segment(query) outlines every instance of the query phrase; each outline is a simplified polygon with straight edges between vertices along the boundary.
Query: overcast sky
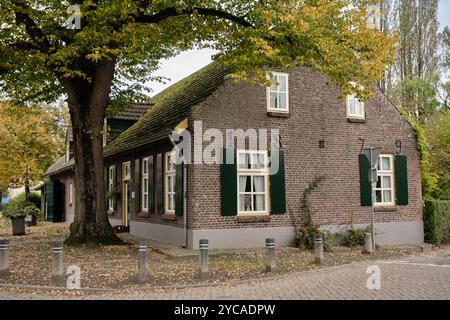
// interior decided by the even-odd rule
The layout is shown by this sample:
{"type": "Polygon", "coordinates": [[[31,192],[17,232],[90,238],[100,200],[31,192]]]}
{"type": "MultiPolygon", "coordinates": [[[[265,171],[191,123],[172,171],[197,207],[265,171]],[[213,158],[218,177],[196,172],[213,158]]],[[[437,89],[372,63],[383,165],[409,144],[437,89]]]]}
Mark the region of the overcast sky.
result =
{"type": "MultiPolygon", "coordinates": [[[[152,95],[158,93],[172,84],[182,79],[203,67],[207,65],[212,61],[211,58],[213,51],[209,50],[193,50],[182,53],[174,58],[163,61],[160,69],[157,73],[157,75],[171,79],[166,84],[155,82],[148,83],[150,87],[153,91],[152,95]]],[[[446,26],[450,26],[450,0],[440,0],[439,17],[441,30],[446,26]]]]}

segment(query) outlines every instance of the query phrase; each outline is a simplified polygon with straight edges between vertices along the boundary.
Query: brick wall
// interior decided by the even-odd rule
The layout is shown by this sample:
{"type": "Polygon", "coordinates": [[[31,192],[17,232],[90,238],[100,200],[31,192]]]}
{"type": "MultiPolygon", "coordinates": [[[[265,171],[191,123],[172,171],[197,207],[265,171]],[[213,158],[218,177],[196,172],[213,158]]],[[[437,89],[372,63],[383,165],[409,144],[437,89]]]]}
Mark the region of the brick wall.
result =
{"type": "Polygon", "coordinates": [[[187,200],[189,229],[212,229],[277,227],[292,226],[295,220],[300,214],[300,203],[303,191],[317,176],[326,175],[326,181],[312,194],[311,203],[316,213],[317,222],[323,225],[328,224],[370,223],[370,208],[360,206],[359,171],[358,155],[361,149],[359,138],[365,139],[365,147],[381,146],[384,153],[394,153],[396,150],[395,141],[402,140],[402,152],[408,157],[409,205],[377,210],[377,222],[406,222],[422,220],[421,203],[421,187],[418,151],[412,128],[382,93],[376,90],[373,97],[366,103],[366,123],[351,123],[347,121],[345,101],[338,98],[339,89],[332,84],[327,85],[327,77],[307,69],[296,69],[289,72],[290,115],[287,119],[267,116],[266,88],[243,85],[228,81],[206,100],[191,111],[189,118],[191,129],[195,120],[203,120],[203,130],[210,128],[220,129],[225,137],[225,129],[276,128],[280,130],[282,146],[285,152],[287,214],[279,216],[271,216],[271,222],[249,223],[239,223],[236,217],[222,217],[220,213],[220,165],[189,165],[188,170],[188,196],[187,200]],[[321,139],[325,140],[325,149],[319,149],[319,143],[321,139]]]}

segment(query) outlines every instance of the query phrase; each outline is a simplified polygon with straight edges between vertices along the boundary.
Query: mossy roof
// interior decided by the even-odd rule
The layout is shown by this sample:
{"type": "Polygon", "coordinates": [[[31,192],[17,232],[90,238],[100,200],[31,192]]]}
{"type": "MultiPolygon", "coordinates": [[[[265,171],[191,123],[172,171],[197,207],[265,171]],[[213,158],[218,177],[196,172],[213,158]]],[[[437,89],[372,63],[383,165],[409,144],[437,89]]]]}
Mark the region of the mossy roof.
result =
{"type": "Polygon", "coordinates": [[[225,80],[225,76],[230,72],[230,68],[218,63],[214,62],[171,86],[152,98],[150,102],[153,106],[147,110],[141,118],[133,125],[121,134],[113,141],[107,145],[104,151],[105,156],[108,156],[131,149],[144,144],[150,143],[167,135],[174,130],[179,123],[186,118],[191,108],[204,100],[214,92],[225,80]]]}

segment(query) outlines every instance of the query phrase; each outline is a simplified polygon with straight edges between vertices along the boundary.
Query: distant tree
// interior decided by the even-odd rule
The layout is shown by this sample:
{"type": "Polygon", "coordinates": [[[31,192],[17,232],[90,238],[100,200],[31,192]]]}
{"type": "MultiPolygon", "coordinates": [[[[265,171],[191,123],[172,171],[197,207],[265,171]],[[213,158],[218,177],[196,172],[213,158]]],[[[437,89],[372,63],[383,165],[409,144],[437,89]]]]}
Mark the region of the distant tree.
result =
{"type": "Polygon", "coordinates": [[[438,179],[437,187],[433,194],[436,199],[450,200],[450,110],[445,110],[436,117],[433,122],[429,122],[425,128],[428,141],[430,142],[430,162],[432,171],[435,173],[438,179]]]}
{"type": "Polygon", "coordinates": [[[61,113],[60,109],[43,105],[24,106],[9,102],[0,102],[0,184],[4,189],[13,178],[24,185],[28,194],[30,183],[39,181],[42,177],[44,172],[55,160],[60,154],[63,149],[64,139],[63,130],[58,123],[61,118],[61,113]]]}

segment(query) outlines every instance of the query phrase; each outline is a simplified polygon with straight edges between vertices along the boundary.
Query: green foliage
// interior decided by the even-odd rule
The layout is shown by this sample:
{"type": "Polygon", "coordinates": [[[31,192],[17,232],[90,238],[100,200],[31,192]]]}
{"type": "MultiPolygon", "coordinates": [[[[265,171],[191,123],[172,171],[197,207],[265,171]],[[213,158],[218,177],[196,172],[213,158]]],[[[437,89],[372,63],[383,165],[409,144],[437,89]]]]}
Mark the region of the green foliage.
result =
{"type": "Polygon", "coordinates": [[[420,158],[421,175],[422,185],[422,195],[424,199],[432,199],[432,193],[436,190],[438,179],[436,173],[432,171],[430,159],[430,145],[427,138],[425,134],[425,130],[410,117],[406,111],[400,110],[403,116],[410,124],[415,132],[418,145],[418,149],[420,158]]]}
{"type": "MultiPolygon", "coordinates": [[[[28,200],[31,205],[32,203],[35,207],[40,208],[41,206],[41,197],[38,193],[34,192],[30,192],[28,196],[28,200]]],[[[21,203],[25,203],[26,195],[25,191],[14,198],[15,201],[17,201],[21,203]]]]}
{"type": "MultiPolygon", "coordinates": [[[[24,217],[27,215],[32,215],[37,216],[41,213],[39,209],[33,202],[29,201],[29,202],[25,201],[24,192],[22,194],[8,201],[8,203],[4,204],[2,213],[4,217],[12,219],[24,217]]],[[[33,196],[35,202],[37,198],[33,196]]],[[[40,205],[40,198],[39,203],[40,205]]]]}
{"type": "Polygon", "coordinates": [[[297,229],[295,239],[295,244],[298,248],[306,250],[310,250],[314,249],[314,244],[315,240],[319,235],[322,237],[323,241],[324,250],[329,251],[331,250],[331,243],[330,236],[328,233],[321,230],[319,225],[311,225],[307,223],[297,229]]]}
{"type": "Polygon", "coordinates": [[[302,249],[307,249],[309,250],[314,248],[314,242],[316,237],[320,235],[323,239],[324,243],[324,249],[329,251],[331,247],[328,233],[321,231],[319,225],[315,224],[315,213],[309,201],[311,195],[321,184],[325,180],[325,176],[320,176],[310,183],[303,193],[303,197],[301,203],[301,211],[303,216],[306,220],[306,222],[296,230],[295,242],[296,246],[302,249]]]}
{"type": "Polygon", "coordinates": [[[430,144],[430,168],[437,177],[437,184],[435,189],[432,193],[432,197],[435,199],[444,200],[450,200],[450,110],[446,110],[441,112],[431,121],[425,126],[425,133],[430,144]]]}
{"type": "Polygon", "coordinates": [[[450,243],[450,201],[425,201],[424,210],[424,219],[425,241],[429,243],[437,245],[448,244],[450,243]]]}
{"type": "Polygon", "coordinates": [[[353,247],[360,246],[364,245],[365,241],[365,234],[367,233],[371,233],[371,228],[370,226],[365,229],[359,229],[351,228],[342,232],[341,232],[336,235],[338,240],[340,244],[349,247],[353,247]]]}

